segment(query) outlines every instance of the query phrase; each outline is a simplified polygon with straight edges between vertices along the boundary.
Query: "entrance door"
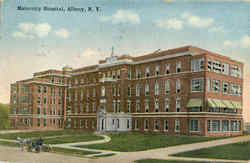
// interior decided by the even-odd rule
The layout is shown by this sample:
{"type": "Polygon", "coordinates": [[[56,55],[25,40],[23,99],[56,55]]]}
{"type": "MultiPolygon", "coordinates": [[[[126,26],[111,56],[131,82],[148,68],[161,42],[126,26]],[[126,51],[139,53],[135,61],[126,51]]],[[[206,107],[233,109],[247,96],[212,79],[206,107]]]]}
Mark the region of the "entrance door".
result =
{"type": "Polygon", "coordinates": [[[104,119],[102,119],[101,128],[101,130],[104,130],[104,121],[105,123],[104,119]]]}

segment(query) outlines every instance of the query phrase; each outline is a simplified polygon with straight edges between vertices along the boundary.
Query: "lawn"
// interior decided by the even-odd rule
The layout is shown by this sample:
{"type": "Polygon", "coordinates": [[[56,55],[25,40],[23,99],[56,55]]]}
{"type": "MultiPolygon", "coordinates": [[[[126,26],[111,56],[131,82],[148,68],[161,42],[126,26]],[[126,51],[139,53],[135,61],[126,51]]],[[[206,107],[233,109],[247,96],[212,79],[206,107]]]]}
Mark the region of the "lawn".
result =
{"type": "Polygon", "coordinates": [[[66,136],[55,138],[50,138],[46,139],[45,137],[44,142],[46,144],[58,144],[69,143],[80,142],[91,141],[100,140],[104,138],[100,136],[90,135],[72,135],[70,136],[66,136]]]}
{"type": "Polygon", "coordinates": [[[79,146],[85,148],[99,149],[116,151],[125,152],[143,151],[146,150],[158,148],[172,146],[183,144],[188,144],[205,141],[213,140],[217,139],[221,139],[223,137],[213,137],[183,136],[167,136],[163,134],[156,134],[150,135],[152,134],[129,133],[131,134],[109,134],[107,135],[111,137],[111,141],[107,143],[103,144],[90,145],[86,146],[79,146]]]}
{"type": "Polygon", "coordinates": [[[1,134],[0,133],[0,138],[5,139],[16,139],[17,137],[26,138],[39,138],[40,136],[43,137],[61,136],[68,135],[89,135],[89,136],[94,134],[92,132],[76,130],[66,129],[64,130],[48,131],[37,131],[31,132],[17,133],[1,134]]]}
{"type": "Polygon", "coordinates": [[[150,159],[146,159],[144,160],[139,160],[135,162],[138,163],[204,163],[204,162],[190,161],[184,161],[170,160],[164,160],[150,159]]]}
{"type": "Polygon", "coordinates": [[[245,142],[241,143],[238,143],[220,146],[193,151],[182,153],[176,154],[175,156],[187,157],[204,158],[226,159],[233,160],[249,160],[250,158],[250,142],[245,142]]]}

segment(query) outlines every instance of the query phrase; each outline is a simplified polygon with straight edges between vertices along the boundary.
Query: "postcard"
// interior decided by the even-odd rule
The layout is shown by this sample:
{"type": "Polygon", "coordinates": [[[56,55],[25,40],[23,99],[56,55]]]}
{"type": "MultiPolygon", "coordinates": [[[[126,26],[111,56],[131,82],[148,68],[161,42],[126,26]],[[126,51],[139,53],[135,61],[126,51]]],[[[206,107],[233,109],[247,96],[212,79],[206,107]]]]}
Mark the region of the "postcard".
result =
{"type": "Polygon", "coordinates": [[[165,162],[178,162],[182,158],[182,162],[197,161],[202,157],[204,161],[229,160],[246,161],[250,160],[246,152],[249,147],[250,117],[249,107],[250,75],[250,0],[84,0],[0,0],[0,162],[32,162],[38,152],[40,160],[34,162],[165,162]],[[215,141],[210,144],[205,141],[215,141]]]}

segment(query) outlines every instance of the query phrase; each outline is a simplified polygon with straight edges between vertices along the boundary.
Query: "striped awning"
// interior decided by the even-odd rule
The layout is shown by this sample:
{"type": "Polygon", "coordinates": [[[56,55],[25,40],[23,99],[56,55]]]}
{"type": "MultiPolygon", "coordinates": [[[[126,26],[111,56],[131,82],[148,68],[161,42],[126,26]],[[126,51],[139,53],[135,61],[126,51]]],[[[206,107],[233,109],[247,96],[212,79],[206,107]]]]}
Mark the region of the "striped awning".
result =
{"type": "Polygon", "coordinates": [[[234,106],[235,109],[242,109],[242,103],[241,102],[231,101],[233,106],[234,106]]]}
{"type": "Polygon", "coordinates": [[[217,108],[225,108],[228,107],[224,104],[223,100],[215,99],[212,100],[216,103],[217,108]]]}
{"type": "Polygon", "coordinates": [[[231,101],[227,100],[222,100],[222,101],[226,106],[226,108],[232,109],[236,108],[235,107],[231,101]]]}
{"type": "Polygon", "coordinates": [[[213,99],[208,99],[207,102],[208,102],[208,106],[214,108],[218,107],[217,106],[217,105],[214,101],[213,99]]]}
{"type": "Polygon", "coordinates": [[[187,105],[187,109],[188,108],[200,107],[204,104],[203,103],[202,99],[197,99],[199,98],[195,99],[190,99],[187,105]]]}
{"type": "Polygon", "coordinates": [[[208,102],[208,106],[214,108],[222,108],[237,109],[242,109],[242,103],[240,102],[226,100],[212,99],[210,98],[206,101],[208,102]]]}

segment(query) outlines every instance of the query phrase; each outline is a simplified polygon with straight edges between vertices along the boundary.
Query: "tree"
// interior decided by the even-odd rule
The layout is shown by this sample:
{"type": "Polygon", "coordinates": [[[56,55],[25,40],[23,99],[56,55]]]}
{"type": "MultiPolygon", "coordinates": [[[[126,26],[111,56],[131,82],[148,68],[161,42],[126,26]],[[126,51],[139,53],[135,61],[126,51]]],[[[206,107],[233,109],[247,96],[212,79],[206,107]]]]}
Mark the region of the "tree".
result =
{"type": "Polygon", "coordinates": [[[0,102],[0,129],[5,129],[9,128],[10,124],[9,119],[8,121],[9,106],[10,105],[2,104],[0,102]]]}

